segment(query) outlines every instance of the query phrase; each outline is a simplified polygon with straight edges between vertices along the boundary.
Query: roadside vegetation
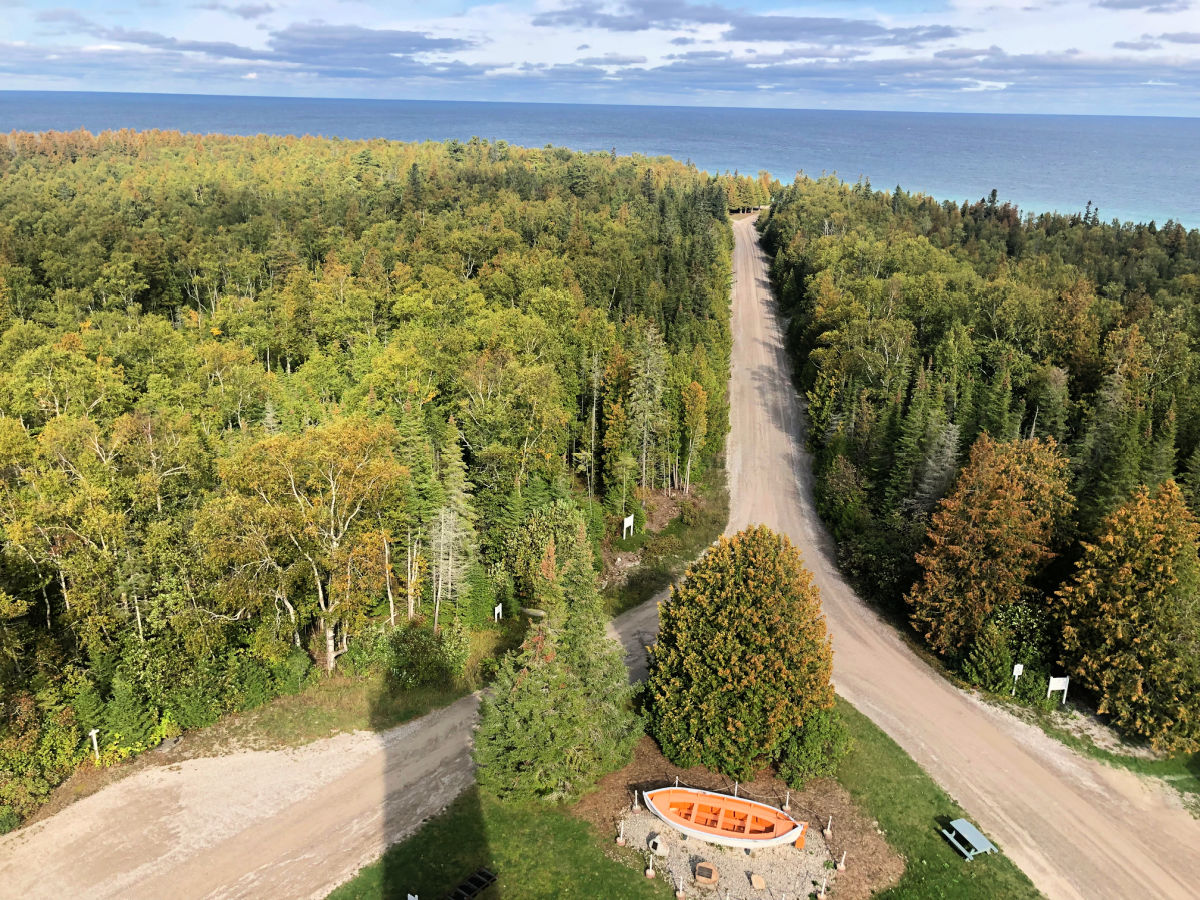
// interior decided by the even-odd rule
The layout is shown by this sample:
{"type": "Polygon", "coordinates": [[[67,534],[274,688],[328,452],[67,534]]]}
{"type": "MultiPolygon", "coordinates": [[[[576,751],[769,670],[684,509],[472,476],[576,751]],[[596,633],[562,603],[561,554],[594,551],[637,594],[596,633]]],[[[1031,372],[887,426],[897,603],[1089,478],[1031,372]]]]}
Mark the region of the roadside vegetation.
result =
{"type": "MultiPolygon", "coordinates": [[[[818,593],[791,542],[761,526],[724,538],[690,568],[663,611],[662,629],[641,698],[649,731],[663,752],[643,746],[633,764],[603,781],[601,790],[577,803],[599,777],[626,764],[638,733],[615,653],[594,635],[584,660],[565,638],[574,617],[596,606],[585,602],[569,607],[532,632],[522,652],[507,664],[493,699],[485,701],[476,747],[481,787],[466,794],[334,894],[332,900],[370,900],[415,892],[441,897],[482,867],[497,873],[501,881],[484,896],[661,896],[668,893],[662,880],[645,880],[640,848],[612,848],[611,829],[627,807],[629,791],[663,777],[668,763],[689,782],[724,784],[778,775],[794,789],[793,802],[826,810],[833,799],[845,813],[846,791],[857,808],[849,816],[874,837],[873,819],[902,860],[871,870],[887,896],[1022,899],[1039,896],[1028,880],[1003,854],[966,864],[938,829],[964,813],[892,740],[846,702],[835,698],[830,682],[831,654],[818,593]]],[[[869,845],[872,838],[857,838],[856,849],[869,845]]]]}
{"type": "Polygon", "coordinates": [[[594,630],[594,575],[627,514],[644,524],[643,498],[664,493],[686,504],[722,447],[727,426],[729,192],[756,196],[768,190],[762,179],[711,177],[671,160],[525,149],[477,140],[436,144],[83,132],[8,136],[0,144],[0,675],[0,831],[15,827],[82,763],[90,765],[93,728],[104,766],[126,759],[171,737],[294,694],[335,675],[389,685],[399,719],[505,672],[502,655],[525,639],[521,609],[586,606],[594,630]]]}
{"type": "Polygon", "coordinates": [[[1126,738],[1170,755],[1200,750],[1200,605],[1196,593],[1200,458],[1200,372],[1194,311],[1200,274],[1200,232],[1177,225],[1103,223],[1091,205],[1083,214],[1027,216],[995,197],[961,205],[824,178],[798,181],[778,194],[759,224],[790,326],[816,454],[818,503],[838,542],[841,563],[866,596],[914,632],[958,677],[993,693],[1011,692],[1015,663],[1025,667],[1015,687],[1018,700],[1044,709],[1049,677],[1070,675],[1072,697],[1084,700],[1126,738]]]}

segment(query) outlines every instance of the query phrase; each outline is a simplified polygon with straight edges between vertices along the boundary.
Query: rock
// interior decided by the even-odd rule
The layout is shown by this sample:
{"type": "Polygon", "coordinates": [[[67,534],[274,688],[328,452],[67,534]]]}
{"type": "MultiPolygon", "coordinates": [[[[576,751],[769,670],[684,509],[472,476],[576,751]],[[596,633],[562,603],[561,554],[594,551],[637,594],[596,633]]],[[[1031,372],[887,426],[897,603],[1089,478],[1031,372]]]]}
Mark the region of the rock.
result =
{"type": "Polygon", "coordinates": [[[708,862],[700,862],[696,865],[695,872],[695,880],[697,884],[708,885],[717,885],[719,878],[719,874],[713,865],[708,862]]]}
{"type": "Polygon", "coordinates": [[[751,887],[755,890],[766,890],[766,883],[762,876],[756,873],[750,873],[750,881],[751,887]]]}

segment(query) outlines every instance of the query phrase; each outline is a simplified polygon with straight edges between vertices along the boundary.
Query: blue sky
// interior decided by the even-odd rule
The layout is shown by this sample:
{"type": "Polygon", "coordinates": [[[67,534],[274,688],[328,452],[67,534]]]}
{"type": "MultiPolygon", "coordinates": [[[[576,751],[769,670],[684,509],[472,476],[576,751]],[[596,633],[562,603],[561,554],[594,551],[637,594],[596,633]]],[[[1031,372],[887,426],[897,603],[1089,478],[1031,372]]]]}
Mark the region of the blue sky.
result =
{"type": "Polygon", "coordinates": [[[1200,116],[1200,0],[916,0],[789,3],[647,0],[542,0],[483,2],[440,0],[401,4],[351,0],[324,3],[286,0],[118,0],[61,5],[30,0],[0,0],[0,85],[9,89],[101,90],[376,98],[515,100],[774,107],[1180,115],[1200,116]]]}

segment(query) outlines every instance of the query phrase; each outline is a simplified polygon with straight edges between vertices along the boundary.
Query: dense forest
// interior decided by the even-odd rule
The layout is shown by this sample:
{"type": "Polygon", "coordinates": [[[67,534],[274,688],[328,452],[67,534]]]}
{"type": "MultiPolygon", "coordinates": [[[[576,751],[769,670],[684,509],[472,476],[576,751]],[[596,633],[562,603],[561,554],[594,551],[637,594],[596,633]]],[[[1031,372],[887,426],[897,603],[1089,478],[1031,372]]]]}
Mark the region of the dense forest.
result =
{"type": "Polygon", "coordinates": [[[968,681],[1008,694],[1014,662],[1026,666],[1016,693],[1030,702],[1045,702],[1048,675],[1069,674],[1118,729],[1166,749],[1196,749],[1200,743],[1200,566],[1197,555],[1200,470],[1200,232],[1177,225],[1104,223],[1091,204],[1080,215],[1024,215],[995,196],[963,205],[859,183],[800,179],[779,193],[760,226],[789,324],[818,465],[818,500],[837,537],[842,564],[878,602],[910,622],[930,646],[968,681]]]}
{"type": "Polygon", "coordinates": [[[94,728],[104,763],[123,759],[174,734],[293,690],[323,671],[360,668],[387,654],[397,685],[461,673],[470,631],[489,625],[494,606],[564,611],[581,595],[589,630],[599,628],[593,579],[599,541],[651,491],[683,491],[722,446],[727,421],[729,205],[761,200],[762,180],[711,176],[670,160],[526,149],[484,141],[413,144],[265,137],[200,137],[173,133],[11,134],[0,143],[0,817],[0,831],[16,825],[90,752],[94,728]]]}

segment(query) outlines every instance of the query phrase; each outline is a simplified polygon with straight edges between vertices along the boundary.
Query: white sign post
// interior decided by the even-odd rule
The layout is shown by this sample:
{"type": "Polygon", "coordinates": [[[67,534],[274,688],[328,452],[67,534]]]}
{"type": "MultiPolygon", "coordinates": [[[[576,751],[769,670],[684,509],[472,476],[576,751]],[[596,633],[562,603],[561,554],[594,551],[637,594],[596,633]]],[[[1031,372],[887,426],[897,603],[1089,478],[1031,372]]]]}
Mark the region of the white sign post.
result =
{"type": "Polygon", "coordinates": [[[1016,684],[1019,678],[1023,673],[1023,664],[1014,664],[1013,671],[1013,681],[1012,696],[1015,696],[1016,684]]]}
{"type": "Polygon", "coordinates": [[[622,537],[623,539],[632,535],[634,528],[634,521],[635,517],[632,514],[624,518],[623,522],[622,537]]]}
{"type": "Polygon", "coordinates": [[[95,758],[97,765],[100,761],[100,756],[98,748],[98,743],[97,739],[98,729],[92,729],[89,733],[93,746],[95,758]]]}
{"type": "Polygon", "coordinates": [[[1047,694],[1048,700],[1052,692],[1059,690],[1063,691],[1062,702],[1064,705],[1067,697],[1067,692],[1069,681],[1069,677],[1050,677],[1047,694]]]}
{"type": "Polygon", "coordinates": [[[494,607],[494,622],[499,622],[502,617],[502,612],[503,606],[501,602],[494,607]]]}

